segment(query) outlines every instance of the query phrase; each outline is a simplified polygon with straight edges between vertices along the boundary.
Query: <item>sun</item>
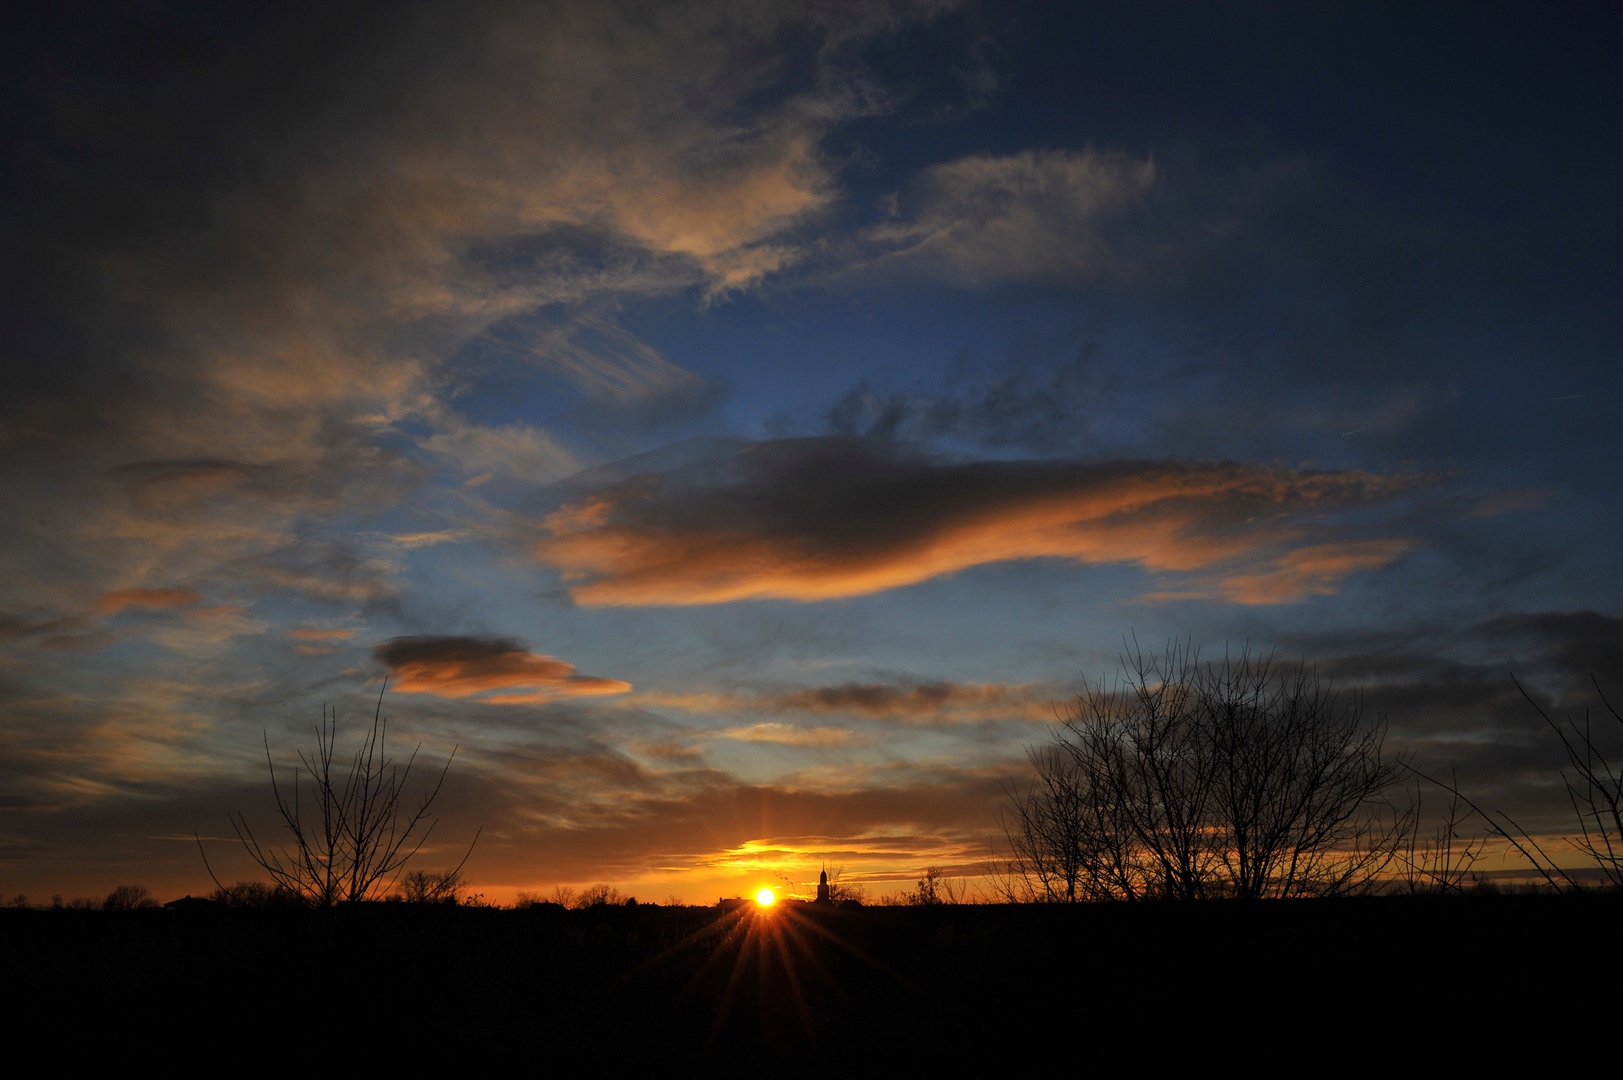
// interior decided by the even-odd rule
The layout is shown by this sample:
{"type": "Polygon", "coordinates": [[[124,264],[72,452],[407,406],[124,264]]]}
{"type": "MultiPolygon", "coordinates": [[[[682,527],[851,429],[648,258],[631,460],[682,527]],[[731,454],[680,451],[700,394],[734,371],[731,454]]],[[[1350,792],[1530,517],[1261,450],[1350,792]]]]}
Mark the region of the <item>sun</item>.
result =
{"type": "Polygon", "coordinates": [[[764,887],[758,891],[755,897],[757,903],[763,907],[771,906],[775,902],[776,898],[775,892],[770,887],[764,887]]]}

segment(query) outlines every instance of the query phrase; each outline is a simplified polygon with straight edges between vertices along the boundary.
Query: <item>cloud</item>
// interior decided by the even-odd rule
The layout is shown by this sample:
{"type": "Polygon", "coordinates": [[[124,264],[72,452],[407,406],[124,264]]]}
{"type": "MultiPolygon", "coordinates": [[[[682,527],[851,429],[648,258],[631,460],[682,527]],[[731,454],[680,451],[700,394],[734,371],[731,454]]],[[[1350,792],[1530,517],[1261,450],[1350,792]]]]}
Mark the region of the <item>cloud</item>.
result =
{"type": "Polygon", "coordinates": [[[251,483],[266,471],[241,462],[212,460],[139,461],[109,469],[109,475],[127,484],[134,502],[144,510],[167,512],[189,508],[216,496],[224,495],[251,483]]]}
{"type": "Polygon", "coordinates": [[[826,727],[807,728],[778,723],[763,722],[743,727],[726,728],[716,733],[713,737],[738,741],[768,743],[804,747],[822,748],[849,745],[857,736],[850,730],[826,727]]]}
{"type": "Polygon", "coordinates": [[[297,640],[318,641],[350,638],[356,632],[352,629],[325,629],[306,627],[293,627],[288,632],[288,636],[297,640]]]}
{"type": "Polygon", "coordinates": [[[941,461],[877,440],[826,438],[755,443],[728,457],[613,482],[556,510],[545,519],[536,557],[561,571],[576,602],[585,605],[687,605],[770,598],[812,601],[871,594],[1002,561],[1055,557],[1082,563],[1133,563],[1151,571],[1189,572],[1249,559],[1262,565],[1240,584],[1203,587],[1242,603],[1277,603],[1332,589],[1343,575],[1384,565],[1398,555],[1400,544],[1326,547],[1315,517],[1393,499],[1416,488],[1418,477],[1271,468],[1220,462],[941,461]]]}
{"type": "Polygon", "coordinates": [[[667,360],[656,350],[602,314],[584,310],[571,312],[569,319],[545,319],[535,316],[511,320],[488,329],[480,340],[499,355],[535,365],[591,397],[626,403],[691,391],[703,382],[698,377],[667,360]]]}
{"type": "MultiPolygon", "coordinates": [[[[774,870],[815,882],[819,861],[845,866],[847,879],[907,878],[924,864],[972,864],[984,858],[995,831],[995,806],[1001,794],[994,772],[947,769],[923,770],[895,782],[823,790],[786,784],[747,785],[722,772],[646,770],[600,749],[571,751],[526,747],[504,753],[459,753],[439,805],[441,822],[423,860],[456,859],[479,823],[500,821],[502,829],[485,831],[468,866],[476,881],[530,887],[558,882],[662,882],[656,896],[675,890],[693,898],[736,893],[738,877],[774,870]]],[[[225,877],[250,875],[252,869],[229,835],[216,841],[226,808],[244,808],[255,826],[276,820],[260,758],[244,757],[239,774],[169,773],[149,781],[146,760],[187,739],[186,727],[152,735],[153,746],[126,745],[101,760],[118,728],[84,727],[69,745],[58,745],[62,724],[39,725],[64,767],[81,748],[90,750],[107,782],[56,788],[40,761],[30,761],[31,786],[14,788],[29,804],[0,808],[9,825],[0,847],[14,862],[13,889],[47,896],[74,875],[123,875],[118,866],[138,867],[154,890],[176,896],[208,887],[191,834],[201,825],[215,869],[225,877]],[[108,847],[107,814],[119,814],[117,844],[108,847]],[[25,822],[28,841],[13,840],[25,822]]],[[[22,748],[23,729],[0,733],[8,751],[22,748]]],[[[20,759],[7,752],[0,772],[20,759]]]]}
{"type": "MultiPolygon", "coordinates": [[[[863,382],[837,399],[804,434],[865,435],[871,437],[913,439],[935,443],[945,439],[998,449],[1021,448],[1047,457],[1076,449],[1094,434],[1088,415],[1101,404],[1097,373],[1089,369],[1097,347],[1084,346],[1069,360],[1044,369],[1024,364],[975,382],[957,377],[936,393],[880,392],[863,382]]],[[[958,375],[968,367],[961,353],[958,375]]],[[[778,423],[794,423],[786,417],[778,423]]]]}
{"type": "Polygon", "coordinates": [[[1413,542],[1402,539],[1373,539],[1310,546],[1287,552],[1277,557],[1276,565],[1262,572],[1231,575],[1222,579],[1218,589],[1228,598],[1243,604],[1276,604],[1300,601],[1316,595],[1329,595],[1338,591],[1342,579],[1354,573],[1383,569],[1413,549],[1413,542]]]}
{"type": "Polygon", "coordinates": [[[0,680],[0,702],[8,722],[0,727],[0,784],[11,791],[25,794],[45,807],[84,803],[118,793],[174,792],[177,788],[227,770],[218,754],[211,753],[200,741],[218,722],[210,709],[171,684],[137,678],[128,680],[115,694],[103,696],[94,692],[63,693],[0,680]]]}
{"type": "Polygon", "coordinates": [[[571,453],[544,430],[520,422],[507,425],[474,425],[455,417],[449,417],[441,422],[441,428],[423,441],[422,446],[429,453],[446,460],[462,471],[488,480],[498,476],[515,478],[532,484],[549,482],[578,471],[579,464],[571,453]]]}
{"type": "Polygon", "coordinates": [[[37,647],[44,650],[63,652],[95,652],[121,641],[121,637],[113,634],[98,632],[74,634],[53,635],[43,638],[37,643],[37,647]]]}
{"type": "Polygon", "coordinates": [[[0,480],[7,502],[31,508],[10,556],[28,570],[0,602],[67,613],[72,588],[96,594],[160,564],[174,577],[278,590],[299,567],[298,592],[334,603],[390,603],[392,568],[363,588],[326,553],[349,519],[407,502],[438,463],[475,475],[545,483],[580,466],[554,433],[528,423],[478,423],[452,408],[468,384],[466,345],[481,338],[506,350],[494,364],[524,363],[600,401],[645,407],[710,391],[621,328],[608,315],[621,300],[690,290],[713,299],[792,265],[839,189],[821,141],[835,125],[883,107],[859,77],[862,44],[934,13],[902,4],[843,8],[708,1],[648,12],[588,3],[419,5],[408,18],[377,20],[352,10],[324,12],[319,28],[296,6],[198,24],[181,9],[134,8],[107,19],[89,39],[66,22],[28,28],[30,116],[82,116],[83,123],[29,125],[1,184],[8,204],[30,206],[13,258],[22,285],[0,297],[0,439],[11,459],[43,463],[0,480]],[[132,41],[191,40],[186,58],[160,57],[132,41]]]}
{"type": "Polygon", "coordinates": [[[396,677],[392,687],[399,692],[428,694],[444,698],[459,699],[498,690],[520,690],[525,692],[500,694],[480,699],[489,704],[533,704],[564,698],[621,694],[633,689],[627,682],[576,674],[574,666],[552,657],[534,654],[515,641],[494,637],[397,637],[376,645],[372,655],[396,677]]]}
{"type": "Polygon", "coordinates": [[[1018,280],[1100,281],[1136,274],[1134,261],[1144,256],[1129,249],[1124,233],[1114,228],[1142,203],[1157,181],[1157,169],[1151,160],[1091,149],[1082,151],[1030,151],[1008,156],[974,155],[928,168],[917,179],[913,212],[901,220],[876,226],[868,232],[870,241],[893,248],[864,269],[945,278],[963,285],[982,287],[1018,280]]]}
{"type": "Polygon", "coordinates": [[[889,684],[851,683],[810,689],[781,695],[782,707],[813,712],[850,713],[871,717],[910,720],[954,716],[963,716],[977,719],[1011,717],[1052,720],[1051,698],[1037,687],[999,683],[965,684],[940,682],[911,686],[889,684]]]}
{"type": "Polygon", "coordinates": [[[132,607],[151,609],[161,609],[192,605],[200,601],[199,595],[190,590],[169,588],[126,588],[105,592],[96,602],[96,610],[109,614],[116,613],[132,607]]]}
{"type": "Polygon", "coordinates": [[[504,819],[511,850],[487,852],[482,858],[522,868],[544,881],[661,879],[675,883],[812,864],[812,881],[819,858],[845,864],[849,873],[913,871],[924,864],[984,858],[995,836],[1000,770],[918,765],[874,775],[859,770],[841,771],[838,783],[819,785],[792,782],[746,785],[724,772],[698,769],[653,770],[599,751],[561,754],[535,750],[508,757],[484,757],[476,780],[488,807],[469,812],[504,819]]]}
{"type": "MultiPolygon", "coordinates": [[[[540,5],[427,3],[389,20],[353,9],[262,8],[198,22],[186,6],[121,9],[86,31],[72,18],[34,20],[18,40],[25,115],[0,182],[6,205],[24,206],[0,302],[0,446],[18,467],[0,479],[7,505],[26,507],[6,536],[9,573],[0,594],[0,634],[40,683],[85,689],[115,677],[71,654],[119,640],[100,624],[180,611],[207,597],[308,626],[409,603],[413,546],[479,534],[467,489],[433,487],[483,476],[536,483],[569,474],[581,465],[552,429],[458,413],[475,375],[469,342],[503,346],[492,367],[560,382],[594,402],[648,410],[710,389],[619,327],[610,316],[623,299],[677,294],[709,303],[795,265],[839,190],[823,136],[842,122],[884,106],[857,75],[864,43],[931,14],[921,6],[710,2],[654,10],[568,1],[540,5]],[[182,54],[159,55],[142,42],[186,40],[182,54]]],[[[489,639],[402,651],[387,650],[421,697],[511,704],[629,691],[629,684],[578,674],[570,664],[489,639]]],[[[298,659],[309,683],[266,672],[294,649],[326,650],[341,639],[269,635],[239,612],[129,629],[192,653],[154,661],[215,677],[247,669],[280,705],[337,676],[313,651],[298,659]]],[[[98,712],[132,736],[159,722],[138,688],[98,712]]],[[[117,768],[97,771],[70,748],[51,767],[87,792],[116,788],[117,768]]],[[[212,769],[235,736],[214,732],[196,758],[212,769]]]]}
{"type": "Polygon", "coordinates": [[[1521,641],[1531,643],[1542,652],[1540,660],[1554,668],[1583,694],[1589,693],[1591,677],[1601,680],[1603,692],[1614,702],[1623,701],[1623,618],[1591,610],[1551,611],[1505,615],[1486,620],[1476,628],[1478,633],[1495,642],[1521,641]]]}
{"type": "Polygon", "coordinates": [[[969,684],[946,682],[920,683],[848,683],[772,693],[678,693],[647,691],[632,696],[626,703],[717,715],[791,712],[857,716],[869,719],[922,724],[1014,720],[1053,722],[1053,695],[1040,685],[995,683],[969,684]]]}

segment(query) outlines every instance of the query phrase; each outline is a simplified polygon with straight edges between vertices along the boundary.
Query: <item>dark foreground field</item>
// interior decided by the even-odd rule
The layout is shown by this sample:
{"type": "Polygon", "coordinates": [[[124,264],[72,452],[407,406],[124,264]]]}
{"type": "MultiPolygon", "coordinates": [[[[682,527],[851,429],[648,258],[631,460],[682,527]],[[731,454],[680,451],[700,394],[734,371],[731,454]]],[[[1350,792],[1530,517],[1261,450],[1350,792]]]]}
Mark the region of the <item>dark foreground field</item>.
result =
{"type": "Polygon", "coordinates": [[[1618,1011],[1623,895],[1396,898],[1308,902],[770,910],[633,907],[503,910],[385,904],[326,913],[258,910],[0,911],[5,1016],[17,1034],[82,1054],[238,1068],[257,1059],[307,1071],[316,1060],[351,1057],[391,1073],[437,1064],[594,1067],[610,1075],[646,1067],[668,1074],[855,1075],[972,1071],[993,1076],[1026,1065],[1103,1068],[1248,1059],[1299,1072],[1320,1065],[1371,1068],[1480,1056],[1498,1045],[1561,1055],[1613,1028],[1618,1011]]]}

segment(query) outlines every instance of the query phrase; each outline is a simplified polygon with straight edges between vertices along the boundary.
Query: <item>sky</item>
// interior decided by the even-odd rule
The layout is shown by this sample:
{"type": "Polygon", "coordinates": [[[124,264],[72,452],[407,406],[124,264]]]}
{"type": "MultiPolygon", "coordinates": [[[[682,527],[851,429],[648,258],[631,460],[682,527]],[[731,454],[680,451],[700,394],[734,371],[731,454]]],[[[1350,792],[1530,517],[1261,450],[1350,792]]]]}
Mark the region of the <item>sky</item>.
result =
{"type": "Polygon", "coordinates": [[[1212,658],[1244,649],[1310,665],[1389,725],[1388,747],[1543,834],[1569,828],[1558,745],[1511,677],[1557,717],[1623,697],[1623,443],[1618,33],[1607,5],[699,3],[106,4],[7,13],[2,62],[0,469],[0,892],[42,898],[144,883],[163,897],[209,890],[197,836],[223,879],[254,877],[226,815],[275,835],[265,753],[287,768],[331,706],[349,747],[382,701],[391,748],[426,781],[455,753],[418,866],[453,866],[482,827],[465,873],[488,899],[604,881],[646,899],[708,900],[774,883],[801,892],[824,864],[879,895],[907,887],[928,864],[971,878],[999,851],[998,804],[1086,681],[1111,680],[1124,649],[1183,641],[1212,658]]]}

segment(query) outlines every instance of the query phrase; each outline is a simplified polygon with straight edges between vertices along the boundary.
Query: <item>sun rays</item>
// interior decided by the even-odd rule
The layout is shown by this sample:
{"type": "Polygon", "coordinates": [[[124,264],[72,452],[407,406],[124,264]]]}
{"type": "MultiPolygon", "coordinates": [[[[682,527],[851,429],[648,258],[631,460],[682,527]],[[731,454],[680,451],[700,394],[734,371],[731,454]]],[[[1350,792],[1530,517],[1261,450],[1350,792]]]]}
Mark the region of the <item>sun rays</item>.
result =
{"type": "Polygon", "coordinates": [[[803,1038],[815,1044],[823,1040],[830,1003],[845,1000],[852,989],[844,984],[854,975],[865,981],[874,977],[901,978],[830,925],[863,914],[778,896],[776,887],[764,886],[747,899],[727,902],[721,916],[669,947],[644,965],[644,971],[675,963],[695,951],[709,951],[678,997],[685,1000],[712,998],[717,1003],[707,1040],[707,1054],[719,1046],[730,1025],[749,1023],[752,1012],[762,1040],[803,1038]],[[841,974],[854,961],[857,969],[841,974]]]}

